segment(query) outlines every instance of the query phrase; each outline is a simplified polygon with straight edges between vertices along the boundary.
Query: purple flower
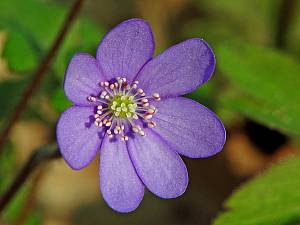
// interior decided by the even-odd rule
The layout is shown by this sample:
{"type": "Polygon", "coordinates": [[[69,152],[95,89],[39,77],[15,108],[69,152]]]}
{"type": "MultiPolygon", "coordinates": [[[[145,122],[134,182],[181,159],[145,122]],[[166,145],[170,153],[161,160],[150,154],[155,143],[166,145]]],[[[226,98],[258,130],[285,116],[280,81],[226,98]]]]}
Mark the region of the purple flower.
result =
{"type": "Polygon", "coordinates": [[[71,168],[78,170],[88,165],[100,150],[100,164],[99,168],[100,182],[100,189],[105,200],[112,209],[121,212],[129,212],[135,210],[143,198],[145,185],[152,193],[162,198],[176,198],[185,192],[188,182],[188,176],[186,167],[179,154],[192,158],[202,158],[212,156],[221,150],[225,142],[225,130],[223,124],[213,112],[194,101],[179,96],[192,91],[209,80],[215,68],[215,57],[210,47],[201,39],[196,38],[185,41],[170,48],[153,59],[154,45],[153,35],[147,22],[141,19],[131,19],[120,24],[107,34],[99,45],[96,58],[84,53],[79,53],[72,58],[65,75],[64,89],[66,96],[75,104],[61,115],[57,127],[57,141],[64,159],[71,168]]]}

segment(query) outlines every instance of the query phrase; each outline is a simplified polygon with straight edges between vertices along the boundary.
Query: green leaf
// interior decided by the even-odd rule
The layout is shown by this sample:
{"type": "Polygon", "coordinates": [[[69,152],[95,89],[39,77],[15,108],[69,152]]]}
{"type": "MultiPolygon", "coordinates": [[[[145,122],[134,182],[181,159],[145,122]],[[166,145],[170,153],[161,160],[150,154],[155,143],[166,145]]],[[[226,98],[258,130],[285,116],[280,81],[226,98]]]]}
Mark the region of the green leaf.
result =
{"type": "Polygon", "coordinates": [[[253,180],[247,183],[239,189],[229,198],[225,204],[227,210],[219,215],[213,224],[218,225],[285,225],[300,221],[300,169],[300,157],[296,157],[275,166],[253,180]]]}
{"type": "Polygon", "coordinates": [[[279,108],[275,105],[262,101],[240,92],[234,89],[228,90],[224,92],[219,102],[226,108],[238,113],[259,122],[259,123],[264,124],[272,128],[276,128],[286,133],[295,133],[299,132],[299,124],[293,122],[290,118],[292,117],[297,118],[298,114],[294,111],[287,111],[289,110],[283,107],[279,108]]]}
{"type": "Polygon", "coordinates": [[[214,93],[216,86],[216,81],[215,83],[212,79],[210,82],[208,82],[196,89],[192,92],[185,95],[185,97],[192,99],[198,102],[207,106],[213,106],[212,102],[213,102],[214,93]]]}
{"type": "Polygon", "coordinates": [[[230,94],[228,98],[221,96],[221,101],[225,106],[238,111],[251,118],[257,119],[264,124],[291,134],[300,134],[300,93],[299,89],[300,85],[300,81],[299,77],[300,71],[300,65],[292,58],[280,52],[273,50],[240,43],[234,44],[222,44],[217,49],[218,66],[220,70],[226,77],[232,86],[229,88],[234,88],[236,93],[234,95],[230,94]]]}
{"type": "Polygon", "coordinates": [[[36,66],[38,61],[37,55],[33,48],[34,47],[30,45],[30,41],[27,39],[25,35],[13,30],[7,32],[7,41],[4,46],[3,55],[7,60],[9,68],[14,71],[19,73],[24,72],[32,71],[36,66]]]}
{"type": "Polygon", "coordinates": [[[16,166],[15,159],[15,152],[11,149],[13,148],[11,143],[7,143],[4,147],[3,152],[0,158],[0,197],[6,190],[11,181],[12,176],[15,175],[15,170],[16,166]]]}
{"type": "Polygon", "coordinates": [[[15,106],[15,105],[20,98],[22,96],[20,96],[26,84],[26,80],[19,80],[15,81],[5,81],[0,83],[0,119],[5,118],[9,116],[9,114],[15,106]]]}
{"type": "Polygon", "coordinates": [[[65,97],[63,89],[61,88],[56,90],[55,93],[51,99],[51,103],[54,109],[59,112],[62,112],[72,105],[72,103],[65,97]]]}
{"type": "MultiPolygon", "coordinates": [[[[220,0],[217,1],[205,0],[194,1],[196,6],[202,14],[201,18],[195,17],[197,19],[191,19],[192,23],[185,24],[184,30],[191,34],[202,37],[211,44],[221,40],[227,40],[232,37],[263,44],[272,43],[277,24],[276,15],[280,6],[281,2],[280,0],[240,0],[236,1],[220,0]]],[[[183,36],[188,37],[184,32],[183,36]]]]}
{"type": "MultiPolygon", "coordinates": [[[[63,23],[65,17],[69,9],[68,5],[54,3],[50,1],[32,0],[0,0],[0,7],[1,23],[0,29],[3,29],[19,33],[19,36],[23,36],[22,42],[18,43],[13,42],[16,46],[10,47],[10,54],[6,54],[8,63],[12,68],[21,67],[23,62],[24,54],[28,54],[33,50],[35,53],[34,60],[36,62],[29,64],[37,66],[39,62],[46,52],[50,47],[63,23]],[[21,49],[28,49],[28,44],[32,47],[31,51],[22,52],[21,49]],[[25,39],[31,42],[26,44],[24,39],[25,39]]],[[[59,51],[54,64],[54,72],[60,79],[63,78],[64,72],[71,57],[78,51],[87,51],[93,54],[99,42],[104,34],[103,28],[100,26],[94,23],[85,16],[81,16],[75,22],[63,43],[59,51]],[[90,52],[92,48],[94,51],[90,52]]]]}
{"type": "Polygon", "coordinates": [[[26,222],[25,225],[38,225],[43,224],[43,220],[41,212],[40,212],[37,210],[31,210],[33,211],[29,214],[26,222]]]}

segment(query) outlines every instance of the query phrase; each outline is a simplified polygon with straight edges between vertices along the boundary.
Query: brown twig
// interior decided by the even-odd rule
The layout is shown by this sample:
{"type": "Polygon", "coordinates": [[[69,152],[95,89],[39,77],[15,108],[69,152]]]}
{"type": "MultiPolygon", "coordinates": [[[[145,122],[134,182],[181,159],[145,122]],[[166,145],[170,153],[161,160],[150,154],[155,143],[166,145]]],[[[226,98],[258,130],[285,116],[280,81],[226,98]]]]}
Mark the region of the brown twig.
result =
{"type": "Polygon", "coordinates": [[[53,146],[48,147],[48,146],[37,150],[34,152],[32,154],[25,165],[23,167],[14,180],[11,185],[0,199],[0,214],[5,208],[9,203],[28,178],[37,167],[42,163],[44,163],[53,159],[59,158],[61,156],[59,151],[57,148],[53,149],[53,146]]]}
{"type": "Polygon", "coordinates": [[[35,174],[31,184],[30,187],[29,193],[27,195],[23,205],[21,211],[16,219],[12,224],[15,225],[22,225],[26,224],[26,220],[27,220],[30,214],[34,208],[36,204],[36,197],[37,191],[41,183],[42,178],[44,174],[43,168],[42,168],[37,171],[37,174],[35,174]]]}
{"type": "Polygon", "coordinates": [[[54,58],[65,37],[76,17],[78,15],[84,0],[75,0],[75,1],[66,18],[58,34],[49,51],[44,59],[39,66],[34,74],[33,79],[24,92],[12,115],[9,119],[7,124],[2,133],[0,137],[0,153],[7,138],[12,128],[15,123],[20,117],[25,110],[27,106],[30,99],[39,86],[54,58]]]}

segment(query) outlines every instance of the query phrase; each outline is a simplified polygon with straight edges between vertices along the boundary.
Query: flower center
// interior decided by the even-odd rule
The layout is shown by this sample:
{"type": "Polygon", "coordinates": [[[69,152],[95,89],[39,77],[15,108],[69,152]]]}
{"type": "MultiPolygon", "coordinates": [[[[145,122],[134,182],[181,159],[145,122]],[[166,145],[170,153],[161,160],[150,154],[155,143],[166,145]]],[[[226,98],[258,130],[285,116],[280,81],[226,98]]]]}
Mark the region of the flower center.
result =
{"type": "Polygon", "coordinates": [[[103,127],[109,138],[121,137],[121,140],[125,141],[129,140],[128,133],[132,131],[145,137],[145,133],[141,127],[141,126],[135,123],[139,119],[146,123],[148,127],[152,127],[157,126],[155,122],[151,120],[152,116],[157,113],[157,109],[149,103],[150,98],[159,101],[160,97],[158,93],[155,93],[151,96],[147,96],[141,88],[138,88],[138,81],[134,81],[130,86],[124,78],[119,77],[114,80],[109,82],[107,81],[100,83],[101,91],[98,96],[88,96],[87,100],[91,102],[97,102],[97,104],[94,116],[95,120],[95,125],[99,127],[103,127]]]}
{"type": "Polygon", "coordinates": [[[114,115],[117,117],[124,118],[133,118],[133,116],[136,116],[135,112],[137,108],[137,104],[132,100],[134,100],[134,96],[128,96],[120,94],[121,95],[115,95],[111,101],[111,102],[109,105],[109,107],[113,114],[114,115]]]}

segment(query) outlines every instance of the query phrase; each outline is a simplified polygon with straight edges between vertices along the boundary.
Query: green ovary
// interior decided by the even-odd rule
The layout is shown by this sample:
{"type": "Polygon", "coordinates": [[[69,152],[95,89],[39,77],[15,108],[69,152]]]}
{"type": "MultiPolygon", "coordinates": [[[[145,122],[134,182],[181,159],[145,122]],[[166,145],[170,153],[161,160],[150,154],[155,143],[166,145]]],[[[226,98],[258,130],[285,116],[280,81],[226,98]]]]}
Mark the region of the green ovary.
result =
{"type": "Polygon", "coordinates": [[[115,117],[122,118],[136,118],[137,116],[135,112],[137,107],[137,105],[134,101],[134,96],[119,95],[115,95],[109,104],[109,108],[115,117]]]}

